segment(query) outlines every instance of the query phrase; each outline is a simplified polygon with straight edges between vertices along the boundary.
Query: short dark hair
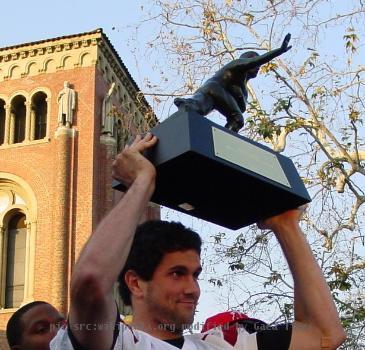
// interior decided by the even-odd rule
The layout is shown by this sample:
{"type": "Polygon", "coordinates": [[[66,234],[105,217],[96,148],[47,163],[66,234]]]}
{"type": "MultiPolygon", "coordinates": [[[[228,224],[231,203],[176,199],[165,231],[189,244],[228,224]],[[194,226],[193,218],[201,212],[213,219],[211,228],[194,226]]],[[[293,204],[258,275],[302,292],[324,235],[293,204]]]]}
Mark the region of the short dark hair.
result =
{"type": "Polygon", "coordinates": [[[177,222],[170,222],[158,220],[152,220],[144,223],[138,226],[134,238],[130,252],[125,265],[119,276],[119,291],[125,305],[131,305],[130,291],[125,282],[125,273],[129,270],[135,271],[139,277],[146,281],[151,281],[154,272],[166,253],[178,251],[195,250],[200,256],[202,242],[200,237],[197,233],[177,222]]]}
{"type": "Polygon", "coordinates": [[[24,328],[24,326],[21,319],[24,314],[34,307],[40,305],[44,304],[51,305],[46,302],[42,301],[35,301],[30,303],[29,303],[20,308],[12,315],[7,324],[6,331],[7,340],[10,347],[21,344],[24,328]]]}

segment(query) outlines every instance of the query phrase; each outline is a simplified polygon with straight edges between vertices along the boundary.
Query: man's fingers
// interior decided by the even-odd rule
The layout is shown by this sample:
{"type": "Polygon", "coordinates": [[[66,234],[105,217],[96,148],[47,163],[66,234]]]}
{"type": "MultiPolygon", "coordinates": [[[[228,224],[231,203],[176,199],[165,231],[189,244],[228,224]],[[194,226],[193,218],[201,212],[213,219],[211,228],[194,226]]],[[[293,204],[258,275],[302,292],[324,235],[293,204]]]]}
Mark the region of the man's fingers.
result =
{"type": "Polygon", "coordinates": [[[157,141],[157,137],[151,134],[152,133],[148,133],[143,137],[143,139],[141,135],[138,135],[130,147],[131,148],[139,152],[142,152],[148,148],[152,147],[157,141]]]}
{"type": "Polygon", "coordinates": [[[135,138],[131,145],[129,146],[134,146],[135,145],[140,141],[141,141],[142,138],[141,135],[138,134],[135,138]]]}
{"type": "Polygon", "coordinates": [[[148,133],[143,140],[148,143],[152,143],[153,144],[157,141],[157,137],[154,135],[150,133],[148,133]]]}
{"type": "Polygon", "coordinates": [[[143,135],[143,140],[146,141],[150,140],[153,136],[151,133],[145,133],[147,134],[143,135]]]}
{"type": "Polygon", "coordinates": [[[137,135],[132,143],[128,145],[127,143],[124,147],[125,152],[126,151],[128,150],[133,151],[142,152],[156,144],[158,138],[150,133],[147,133],[145,136],[137,135]]]}
{"type": "Polygon", "coordinates": [[[137,134],[135,138],[131,144],[127,144],[125,147],[125,149],[130,149],[128,148],[134,147],[140,143],[140,142],[145,140],[147,135],[149,134],[143,136],[139,134],[137,134]]]}
{"type": "Polygon", "coordinates": [[[293,220],[298,223],[303,217],[304,214],[309,204],[305,204],[294,209],[291,209],[287,211],[277,215],[270,218],[265,219],[257,223],[258,228],[263,230],[266,229],[273,229],[273,224],[278,223],[281,221],[293,220]]]}
{"type": "Polygon", "coordinates": [[[143,141],[145,142],[154,144],[157,140],[157,137],[154,135],[150,133],[148,133],[144,136],[143,141]]]}
{"type": "Polygon", "coordinates": [[[156,144],[157,140],[157,137],[151,134],[147,134],[143,139],[139,145],[141,148],[141,150],[144,150],[151,147],[156,144]]]}
{"type": "Polygon", "coordinates": [[[156,138],[155,136],[150,133],[148,133],[142,137],[140,141],[142,141],[139,143],[146,143],[150,142],[155,138],[156,138]]]}

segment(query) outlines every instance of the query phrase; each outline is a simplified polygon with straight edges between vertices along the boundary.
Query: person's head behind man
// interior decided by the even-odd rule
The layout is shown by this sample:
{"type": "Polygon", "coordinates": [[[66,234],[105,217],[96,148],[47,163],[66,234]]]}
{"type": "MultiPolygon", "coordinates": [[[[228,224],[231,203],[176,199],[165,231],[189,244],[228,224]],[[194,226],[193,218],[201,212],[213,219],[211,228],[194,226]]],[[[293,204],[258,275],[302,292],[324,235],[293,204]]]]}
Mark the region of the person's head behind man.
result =
{"type": "Polygon", "coordinates": [[[200,294],[199,284],[197,280],[201,270],[200,260],[201,242],[200,236],[180,223],[161,221],[148,221],[137,228],[133,243],[125,266],[120,275],[119,280],[121,297],[126,305],[132,305],[134,314],[136,318],[140,317],[155,325],[166,327],[168,331],[180,331],[185,327],[189,326],[193,321],[195,310],[200,294]]]}
{"type": "Polygon", "coordinates": [[[53,339],[57,332],[58,328],[65,320],[64,318],[53,306],[46,302],[42,301],[36,301],[25,305],[19,309],[12,315],[7,324],[6,333],[9,346],[11,350],[31,350],[35,349],[40,350],[48,350],[50,341],[53,339]]]}

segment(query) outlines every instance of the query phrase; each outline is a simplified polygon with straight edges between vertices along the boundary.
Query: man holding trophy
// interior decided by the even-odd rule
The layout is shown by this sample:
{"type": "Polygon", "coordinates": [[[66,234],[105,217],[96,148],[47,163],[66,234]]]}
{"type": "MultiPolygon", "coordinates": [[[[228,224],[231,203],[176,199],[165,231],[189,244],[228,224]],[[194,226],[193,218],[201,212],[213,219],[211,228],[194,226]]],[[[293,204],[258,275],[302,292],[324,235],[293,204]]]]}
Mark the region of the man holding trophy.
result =
{"type": "MultiPolygon", "coordinates": [[[[151,277],[146,279],[133,269],[125,270],[134,249],[139,249],[133,243],[135,234],[140,218],[144,211],[154,190],[156,172],[154,167],[141,153],[154,146],[158,139],[148,133],[143,139],[138,135],[133,143],[119,154],[113,165],[113,176],[128,185],[128,191],[97,228],[86,245],[75,268],[71,286],[71,306],[68,329],[61,329],[51,344],[51,349],[93,349],[97,350],[110,349],[172,350],[177,348],[188,349],[233,349],[221,336],[218,329],[211,333],[183,336],[183,330],[192,324],[200,293],[198,279],[201,269],[199,252],[200,246],[197,234],[190,232],[182,233],[192,242],[180,247],[170,238],[171,245],[155,264],[156,266],[151,277]],[[119,315],[112,293],[114,284],[118,277],[122,278],[129,291],[129,297],[133,310],[133,322],[131,326],[119,325],[119,315]]],[[[294,296],[295,320],[291,328],[268,335],[257,333],[252,334],[240,333],[234,349],[248,350],[253,349],[274,349],[276,344],[282,344],[275,349],[313,350],[318,349],[335,349],[344,341],[344,335],[331,294],[319,267],[299,226],[302,209],[295,209],[262,221],[260,227],[273,230],[283,250],[293,275],[295,292],[294,296]]],[[[175,234],[176,227],[172,224],[170,233],[166,233],[157,225],[157,232],[144,233],[144,244],[149,245],[151,249],[158,250],[158,236],[170,237],[175,234]]],[[[139,266],[141,270],[149,269],[151,266],[139,266]]],[[[140,261],[148,261],[148,257],[142,256],[140,261]]],[[[180,227],[180,231],[187,230],[180,227]]]]}

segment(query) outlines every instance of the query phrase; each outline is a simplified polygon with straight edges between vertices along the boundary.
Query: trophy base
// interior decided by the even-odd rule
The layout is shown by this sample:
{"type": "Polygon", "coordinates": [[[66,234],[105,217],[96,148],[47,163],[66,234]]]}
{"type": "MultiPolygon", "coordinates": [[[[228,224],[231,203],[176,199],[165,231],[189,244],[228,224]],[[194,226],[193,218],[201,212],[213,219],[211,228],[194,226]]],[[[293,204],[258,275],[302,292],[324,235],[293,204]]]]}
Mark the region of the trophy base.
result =
{"type": "MultiPolygon", "coordinates": [[[[180,211],[227,228],[235,230],[304,204],[310,202],[310,197],[291,160],[284,156],[273,151],[269,148],[226,129],[192,111],[178,111],[159,125],[152,129],[151,133],[157,136],[159,140],[157,145],[146,153],[146,157],[157,167],[156,189],[150,201],[180,211]]],[[[112,187],[125,192],[125,186],[115,180],[112,187]]]]}

